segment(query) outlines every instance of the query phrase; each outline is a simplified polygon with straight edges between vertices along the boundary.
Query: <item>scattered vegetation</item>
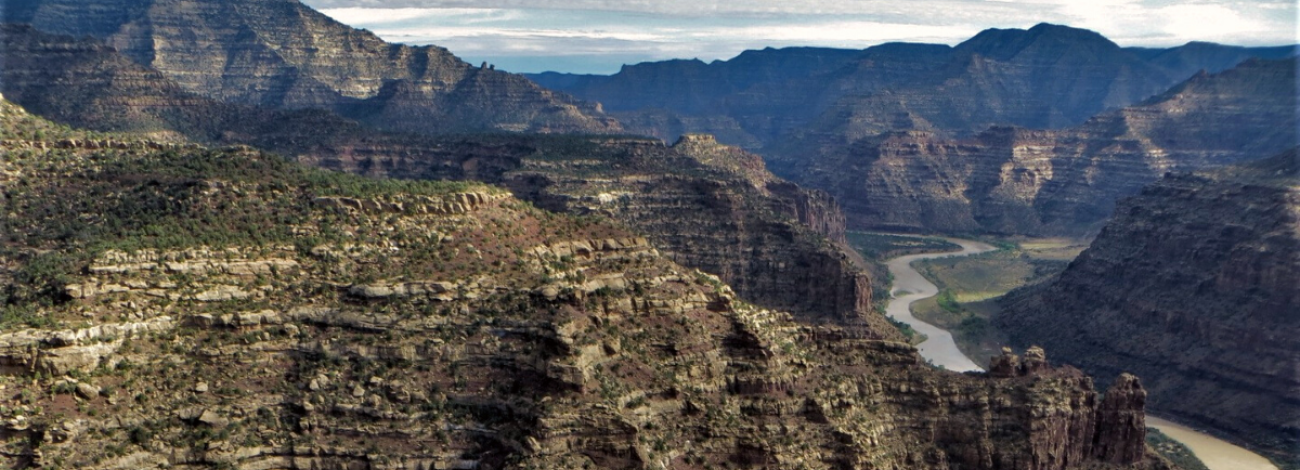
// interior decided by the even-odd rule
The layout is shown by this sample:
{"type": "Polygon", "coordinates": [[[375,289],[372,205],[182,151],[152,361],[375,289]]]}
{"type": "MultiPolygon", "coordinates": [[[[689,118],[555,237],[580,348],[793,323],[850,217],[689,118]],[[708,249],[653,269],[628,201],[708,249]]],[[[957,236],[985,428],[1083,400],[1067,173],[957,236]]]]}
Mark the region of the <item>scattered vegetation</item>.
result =
{"type": "Polygon", "coordinates": [[[994,239],[985,241],[999,248],[995,251],[971,256],[925,260],[916,264],[917,269],[940,288],[939,294],[932,298],[919,301],[912,305],[913,313],[919,318],[952,332],[959,348],[968,356],[980,361],[997,354],[1006,341],[1005,335],[992,326],[991,320],[997,313],[997,299],[1014,288],[1046,280],[1064,270],[1068,264],[1083,248],[1084,242],[1065,239],[994,239]]]}
{"type": "Polygon", "coordinates": [[[1169,437],[1156,428],[1148,427],[1146,431],[1146,441],[1149,447],[1153,449],[1158,453],[1173,462],[1179,468],[1186,470],[1210,470],[1193,453],[1187,446],[1169,437]]]}
{"type": "MultiPolygon", "coordinates": [[[[302,252],[323,244],[352,245],[388,240],[397,217],[384,224],[357,226],[346,214],[316,207],[312,200],[324,196],[366,199],[433,197],[467,191],[496,192],[477,183],[375,179],[311,168],[246,148],[205,149],[194,146],[159,145],[130,140],[87,148],[64,148],[61,143],[111,138],[106,135],[76,131],[17,112],[7,104],[0,139],[48,142],[58,148],[8,150],[0,154],[0,169],[19,168],[3,181],[4,195],[0,202],[0,267],[17,266],[8,275],[1,269],[0,325],[54,326],[58,322],[39,311],[66,301],[65,287],[86,270],[92,259],[109,250],[125,251],[239,247],[270,250],[276,247],[297,246],[302,252]]],[[[408,239],[390,237],[418,248],[407,254],[429,268],[443,269],[454,252],[436,241],[408,239]]],[[[492,220],[495,229],[527,235],[506,220],[492,220]]],[[[461,262],[467,270],[485,257],[471,246],[478,258],[461,262]]],[[[487,261],[497,261],[498,271],[505,267],[498,256],[487,261]]],[[[572,221],[572,225],[591,225],[583,221],[572,221]]]]}
{"type": "Polygon", "coordinates": [[[914,345],[922,343],[928,338],[927,336],[918,332],[910,325],[892,318],[886,317],[890,323],[894,325],[907,339],[909,343],[914,345]]]}
{"type": "Polygon", "coordinates": [[[877,262],[882,262],[888,259],[909,254],[961,250],[960,246],[937,237],[919,237],[851,231],[846,236],[851,246],[869,260],[877,262]]]}

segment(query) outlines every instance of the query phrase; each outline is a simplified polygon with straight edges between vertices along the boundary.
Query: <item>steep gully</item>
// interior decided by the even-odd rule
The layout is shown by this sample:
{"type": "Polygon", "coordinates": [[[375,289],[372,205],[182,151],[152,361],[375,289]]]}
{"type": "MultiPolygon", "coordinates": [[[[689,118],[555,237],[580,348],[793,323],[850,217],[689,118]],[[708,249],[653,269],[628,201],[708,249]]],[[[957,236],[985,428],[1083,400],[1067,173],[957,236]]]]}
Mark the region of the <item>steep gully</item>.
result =
{"type": "MultiPolygon", "coordinates": [[[[957,372],[981,372],[985,370],[959,350],[950,332],[931,324],[921,321],[911,314],[910,306],[915,302],[938,295],[938,288],[910,265],[914,262],[921,260],[973,255],[993,251],[995,247],[982,242],[952,238],[944,239],[960,246],[961,251],[927,253],[902,256],[887,260],[887,266],[893,280],[890,292],[892,297],[885,310],[889,317],[907,324],[928,338],[917,346],[921,356],[933,364],[957,372]]],[[[1278,470],[1267,459],[1243,448],[1166,420],[1148,416],[1146,423],[1189,447],[1210,470],[1278,470]]]]}

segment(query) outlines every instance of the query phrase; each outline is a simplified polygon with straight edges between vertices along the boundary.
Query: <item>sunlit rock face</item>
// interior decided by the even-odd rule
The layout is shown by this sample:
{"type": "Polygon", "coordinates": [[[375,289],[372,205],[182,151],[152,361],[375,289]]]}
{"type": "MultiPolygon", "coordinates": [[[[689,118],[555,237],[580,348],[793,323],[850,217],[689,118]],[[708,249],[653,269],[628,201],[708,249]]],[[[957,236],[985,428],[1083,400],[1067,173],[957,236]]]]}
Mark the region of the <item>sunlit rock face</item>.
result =
{"type": "Polygon", "coordinates": [[[523,77],[466,63],[443,48],[432,46],[412,47],[386,43],[368,31],[352,29],[296,1],[260,1],[176,0],[149,2],[110,0],[87,2],[63,0],[10,0],[5,3],[5,22],[27,23],[44,32],[100,39],[137,63],[159,71],[187,91],[224,102],[291,109],[312,108],[329,109],[384,129],[439,133],[478,131],[580,132],[608,132],[620,130],[619,125],[596,108],[568,96],[542,89],[523,77]]]}

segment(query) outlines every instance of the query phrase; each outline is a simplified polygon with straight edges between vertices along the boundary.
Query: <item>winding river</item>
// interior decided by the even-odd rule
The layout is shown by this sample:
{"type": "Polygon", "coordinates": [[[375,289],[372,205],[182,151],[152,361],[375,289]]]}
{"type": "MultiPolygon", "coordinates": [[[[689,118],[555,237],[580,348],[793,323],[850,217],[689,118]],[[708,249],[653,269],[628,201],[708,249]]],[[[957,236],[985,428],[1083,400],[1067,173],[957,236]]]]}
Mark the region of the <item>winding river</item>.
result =
{"type": "Polygon", "coordinates": [[[934,364],[949,370],[960,372],[984,370],[959,350],[950,332],[920,320],[913,316],[910,307],[914,302],[932,297],[938,294],[938,287],[924,278],[911,264],[919,260],[971,255],[993,251],[996,247],[976,241],[946,238],[950,242],[961,246],[961,251],[907,255],[891,259],[887,263],[888,269],[894,279],[890,292],[893,298],[887,305],[886,312],[889,317],[909,325],[917,332],[924,335],[928,338],[917,346],[922,357],[934,364]]]}
{"type": "MultiPolygon", "coordinates": [[[[894,280],[890,292],[893,298],[887,305],[886,312],[889,317],[909,325],[919,333],[926,335],[927,339],[917,346],[921,356],[933,364],[956,372],[984,370],[959,350],[950,332],[915,318],[910,309],[912,303],[937,295],[938,288],[912,267],[912,263],[919,260],[972,255],[996,250],[993,246],[976,241],[948,238],[944,239],[961,247],[960,251],[907,255],[887,260],[887,266],[894,280]]],[[[1187,446],[1211,470],[1279,470],[1274,465],[1261,456],[1243,448],[1178,424],[1154,417],[1148,416],[1146,423],[1187,446]]]]}

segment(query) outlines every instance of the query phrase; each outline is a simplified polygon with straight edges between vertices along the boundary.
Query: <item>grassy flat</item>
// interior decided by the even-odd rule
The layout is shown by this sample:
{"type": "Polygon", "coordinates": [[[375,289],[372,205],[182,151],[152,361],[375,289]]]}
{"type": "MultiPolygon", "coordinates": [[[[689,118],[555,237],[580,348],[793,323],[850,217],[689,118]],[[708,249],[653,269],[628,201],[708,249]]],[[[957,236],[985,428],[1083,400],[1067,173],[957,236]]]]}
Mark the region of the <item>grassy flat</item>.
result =
{"type": "Polygon", "coordinates": [[[913,313],[920,319],[952,332],[959,348],[968,356],[980,363],[997,354],[1007,342],[1006,336],[994,328],[991,321],[997,312],[997,298],[1016,288],[1047,279],[1061,272],[1086,246],[1086,241],[1060,238],[994,240],[993,244],[1004,248],[993,252],[972,256],[927,260],[917,263],[917,269],[940,288],[940,294],[932,298],[919,301],[912,305],[913,313]]]}

